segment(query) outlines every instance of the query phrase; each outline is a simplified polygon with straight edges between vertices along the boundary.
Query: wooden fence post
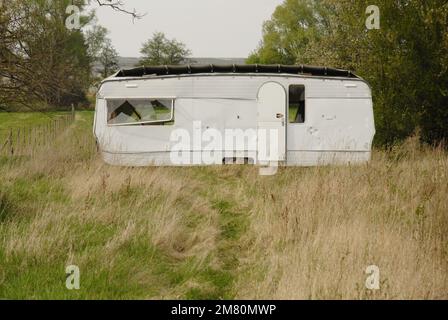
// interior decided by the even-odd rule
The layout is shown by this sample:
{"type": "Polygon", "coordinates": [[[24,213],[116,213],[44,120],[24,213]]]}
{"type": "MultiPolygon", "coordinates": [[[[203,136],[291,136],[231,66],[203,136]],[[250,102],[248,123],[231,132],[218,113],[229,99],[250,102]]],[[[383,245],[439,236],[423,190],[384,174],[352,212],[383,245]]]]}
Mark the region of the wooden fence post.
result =
{"type": "Polygon", "coordinates": [[[49,121],[46,125],[47,129],[46,130],[46,144],[48,147],[51,137],[51,124],[49,121]]]}
{"type": "Polygon", "coordinates": [[[21,138],[21,130],[22,129],[18,128],[17,132],[16,143],[17,141],[16,152],[19,154],[22,150],[21,141],[20,136],[21,138]]]}
{"type": "Polygon", "coordinates": [[[37,128],[37,137],[38,142],[37,144],[39,148],[42,144],[41,128],[41,126],[40,124],[37,128]]]}
{"type": "Polygon", "coordinates": [[[36,129],[34,128],[32,128],[32,151],[33,149],[32,153],[33,157],[35,155],[36,147],[36,129]]]}
{"type": "Polygon", "coordinates": [[[29,127],[28,134],[28,145],[29,153],[32,154],[32,129],[33,128],[29,127]]]}
{"type": "Polygon", "coordinates": [[[73,102],[71,105],[71,122],[74,122],[75,118],[75,108],[73,102]]]}
{"type": "Polygon", "coordinates": [[[13,136],[13,130],[11,127],[9,134],[9,147],[10,155],[12,156],[14,155],[14,151],[13,136]]]}
{"type": "Polygon", "coordinates": [[[22,141],[24,155],[26,155],[26,131],[27,133],[26,127],[23,128],[22,141]]]}

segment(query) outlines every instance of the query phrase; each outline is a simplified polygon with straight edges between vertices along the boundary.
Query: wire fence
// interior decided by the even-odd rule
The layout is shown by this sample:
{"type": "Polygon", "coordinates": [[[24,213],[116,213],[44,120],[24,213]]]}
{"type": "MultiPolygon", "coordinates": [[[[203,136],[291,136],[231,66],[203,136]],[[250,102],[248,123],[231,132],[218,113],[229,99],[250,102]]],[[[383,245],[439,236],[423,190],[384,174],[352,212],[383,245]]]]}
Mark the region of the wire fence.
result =
{"type": "Polygon", "coordinates": [[[72,112],[62,115],[56,117],[52,120],[38,126],[18,128],[11,128],[7,130],[6,134],[0,135],[0,156],[12,157],[17,156],[32,156],[39,150],[54,143],[58,136],[68,128],[75,120],[75,113],[72,109],[72,112]]]}

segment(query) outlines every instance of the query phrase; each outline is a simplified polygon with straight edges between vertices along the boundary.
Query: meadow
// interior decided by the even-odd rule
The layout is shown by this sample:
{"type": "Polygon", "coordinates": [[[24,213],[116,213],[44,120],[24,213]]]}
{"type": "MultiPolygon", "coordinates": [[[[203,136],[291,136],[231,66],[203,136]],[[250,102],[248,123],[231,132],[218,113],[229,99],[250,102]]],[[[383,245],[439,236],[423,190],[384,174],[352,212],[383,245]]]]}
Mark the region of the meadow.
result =
{"type": "Polygon", "coordinates": [[[311,168],[281,168],[276,176],[268,177],[259,176],[257,167],[237,166],[178,168],[120,168],[106,165],[97,152],[91,129],[93,116],[92,112],[79,112],[73,125],[54,141],[32,157],[4,157],[0,159],[0,298],[17,299],[343,299],[448,299],[448,153],[442,148],[422,146],[416,136],[389,150],[375,150],[371,163],[359,166],[331,166],[311,168]],[[68,290],[65,286],[67,264],[80,267],[80,290],[68,290]],[[366,267],[376,265],[380,270],[380,290],[366,289],[366,267]]]}
{"type": "Polygon", "coordinates": [[[37,130],[41,130],[46,126],[50,125],[63,116],[67,116],[70,115],[70,112],[58,111],[54,111],[50,112],[15,112],[11,113],[7,112],[0,112],[0,155],[2,150],[1,149],[6,141],[8,140],[12,130],[16,139],[17,132],[18,130],[22,132],[22,136],[25,131],[33,129],[37,130]]]}
{"type": "Polygon", "coordinates": [[[14,113],[0,112],[0,136],[4,136],[8,131],[9,129],[26,128],[33,126],[43,125],[55,119],[59,116],[64,115],[70,112],[16,112],[14,113]]]}

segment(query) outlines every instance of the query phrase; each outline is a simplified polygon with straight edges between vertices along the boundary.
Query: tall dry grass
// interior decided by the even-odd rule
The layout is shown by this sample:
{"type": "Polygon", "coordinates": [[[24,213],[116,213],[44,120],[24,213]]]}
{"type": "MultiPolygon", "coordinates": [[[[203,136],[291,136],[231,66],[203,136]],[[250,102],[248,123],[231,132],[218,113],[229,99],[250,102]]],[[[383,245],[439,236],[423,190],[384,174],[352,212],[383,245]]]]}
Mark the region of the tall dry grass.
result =
{"type": "Polygon", "coordinates": [[[448,156],[444,149],[421,147],[415,138],[391,151],[375,151],[372,162],[367,165],[311,168],[284,168],[274,177],[260,177],[256,168],[248,166],[190,168],[119,168],[105,165],[95,152],[89,128],[91,119],[78,116],[77,125],[60,138],[58,143],[32,159],[5,161],[0,165],[0,218],[0,298],[140,298],[167,298],[342,299],[448,299],[448,169],[448,156]],[[65,289],[65,265],[77,264],[81,271],[81,290],[75,292],[65,289]],[[380,267],[381,288],[377,292],[365,289],[366,269],[370,264],[380,267]]]}
{"type": "Polygon", "coordinates": [[[93,140],[83,122],[87,120],[79,117],[77,126],[61,136],[52,148],[43,149],[33,159],[15,159],[7,161],[0,169],[2,179],[0,193],[2,217],[0,227],[0,297],[15,298],[179,298],[200,293],[217,295],[215,288],[196,279],[196,275],[203,276],[212,258],[218,231],[215,227],[216,214],[208,203],[197,195],[202,187],[181,170],[166,170],[162,168],[119,168],[106,166],[96,153],[93,140]],[[73,264],[79,266],[83,277],[82,288],[79,292],[71,292],[65,289],[65,266],[73,264]]]}
{"type": "Polygon", "coordinates": [[[280,177],[258,181],[250,207],[251,232],[245,235],[245,239],[252,249],[244,260],[257,267],[247,271],[251,280],[245,277],[238,282],[238,298],[277,299],[448,299],[448,158],[446,152],[441,149],[424,148],[419,145],[416,137],[389,152],[375,151],[373,161],[368,165],[352,167],[332,167],[285,170],[280,177]],[[365,272],[369,265],[377,265],[380,270],[380,291],[369,291],[364,284],[368,276],[365,272]]]}

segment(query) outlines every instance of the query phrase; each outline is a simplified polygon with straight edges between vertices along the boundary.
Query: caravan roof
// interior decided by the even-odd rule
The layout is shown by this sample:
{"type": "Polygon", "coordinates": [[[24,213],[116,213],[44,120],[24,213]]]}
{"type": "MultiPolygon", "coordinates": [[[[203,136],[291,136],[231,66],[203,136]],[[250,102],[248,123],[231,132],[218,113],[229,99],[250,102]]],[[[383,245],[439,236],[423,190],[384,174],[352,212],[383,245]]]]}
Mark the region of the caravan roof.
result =
{"type": "Polygon", "coordinates": [[[298,75],[319,76],[332,77],[355,78],[359,79],[360,78],[350,71],[341,69],[322,67],[299,65],[261,65],[257,64],[247,65],[241,65],[237,64],[229,65],[217,65],[213,64],[207,65],[191,65],[178,65],[148,66],[149,67],[144,66],[125,70],[121,70],[113,77],[116,78],[154,76],[180,75],[201,74],[258,74],[285,74],[298,75]]]}

